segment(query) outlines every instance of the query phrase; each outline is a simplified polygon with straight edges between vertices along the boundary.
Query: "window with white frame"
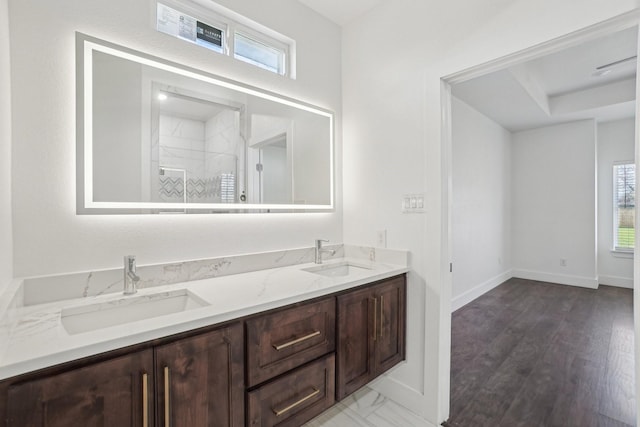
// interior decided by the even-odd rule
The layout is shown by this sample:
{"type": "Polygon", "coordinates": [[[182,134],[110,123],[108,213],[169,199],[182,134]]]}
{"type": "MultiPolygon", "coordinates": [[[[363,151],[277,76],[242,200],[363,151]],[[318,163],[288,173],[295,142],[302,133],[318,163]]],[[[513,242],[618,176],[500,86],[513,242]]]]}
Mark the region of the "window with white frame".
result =
{"type": "Polygon", "coordinates": [[[635,174],[635,164],[632,162],[620,162],[613,165],[613,176],[614,190],[613,194],[614,210],[613,214],[614,222],[614,250],[625,251],[633,251],[635,242],[635,187],[636,183],[635,174]]]}
{"type": "Polygon", "coordinates": [[[287,50],[285,45],[281,44],[278,47],[273,41],[271,42],[256,34],[249,35],[248,33],[240,31],[236,31],[234,35],[234,57],[239,60],[246,62],[281,75],[286,75],[286,62],[287,50]]]}
{"type": "Polygon", "coordinates": [[[244,17],[230,11],[224,12],[217,11],[203,7],[198,7],[194,4],[187,5],[175,0],[165,0],[157,3],[156,30],[201,46],[218,53],[230,56],[234,58],[280,75],[295,78],[292,58],[295,48],[294,41],[244,17]]]}

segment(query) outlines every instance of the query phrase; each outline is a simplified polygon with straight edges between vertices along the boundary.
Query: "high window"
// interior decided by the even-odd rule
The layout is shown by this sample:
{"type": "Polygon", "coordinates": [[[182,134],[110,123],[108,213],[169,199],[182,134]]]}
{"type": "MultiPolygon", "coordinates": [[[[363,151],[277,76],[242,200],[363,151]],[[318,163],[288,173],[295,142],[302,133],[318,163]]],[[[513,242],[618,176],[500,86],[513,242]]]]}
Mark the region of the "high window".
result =
{"type": "Polygon", "coordinates": [[[627,251],[633,251],[635,239],[635,187],[636,183],[635,174],[635,164],[631,162],[617,163],[613,168],[614,196],[614,250],[627,251]]]}
{"type": "Polygon", "coordinates": [[[284,44],[279,44],[277,47],[275,42],[271,40],[265,40],[262,36],[257,34],[249,35],[237,30],[234,37],[234,57],[240,60],[281,75],[286,75],[286,65],[287,49],[284,44]]]}
{"type": "Polygon", "coordinates": [[[157,2],[156,21],[156,30],[201,46],[220,54],[227,55],[239,60],[280,75],[295,78],[294,62],[295,42],[292,40],[240,15],[207,1],[207,7],[197,5],[197,1],[191,2],[187,5],[177,0],[163,0],[157,2]]]}

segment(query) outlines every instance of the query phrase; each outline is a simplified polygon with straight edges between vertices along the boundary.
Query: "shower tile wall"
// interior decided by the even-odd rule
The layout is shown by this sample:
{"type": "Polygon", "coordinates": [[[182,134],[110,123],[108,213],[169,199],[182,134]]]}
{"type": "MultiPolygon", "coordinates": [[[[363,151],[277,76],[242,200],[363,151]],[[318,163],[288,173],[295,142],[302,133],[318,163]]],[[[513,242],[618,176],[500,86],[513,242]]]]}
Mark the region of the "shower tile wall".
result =
{"type": "MultiPolygon", "coordinates": [[[[204,122],[160,114],[159,121],[159,168],[154,168],[159,174],[160,187],[158,193],[161,200],[168,202],[182,202],[184,197],[184,177],[193,183],[203,179],[205,175],[204,156],[205,126],[204,122]],[[174,169],[162,173],[160,168],[174,169]]],[[[198,194],[204,196],[202,185],[201,190],[198,194]]]]}
{"type": "Polygon", "coordinates": [[[155,146],[157,153],[152,153],[152,193],[162,202],[184,202],[185,181],[186,180],[187,202],[232,202],[236,199],[238,152],[242,153],[242,144],[238,144],[239,138],[239,113],[232,111],[224,110],[206,122],[160,114],[158,125],[158,133],[159,143],[155,146]],[[153,178],[155,173],[157,178],[153,178]]]}

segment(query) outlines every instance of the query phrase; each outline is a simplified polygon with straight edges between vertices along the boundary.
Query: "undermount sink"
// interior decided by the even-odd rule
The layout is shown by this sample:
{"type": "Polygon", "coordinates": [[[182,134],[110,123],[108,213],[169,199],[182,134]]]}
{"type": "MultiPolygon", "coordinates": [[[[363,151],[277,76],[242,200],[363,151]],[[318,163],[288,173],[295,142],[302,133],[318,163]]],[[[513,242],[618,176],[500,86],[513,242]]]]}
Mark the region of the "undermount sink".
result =
{"type": "Polygon", "coordinates": [[[62,310],[62,324],[66,331],[72,335],[138,321],[186,311],[207,306],[207,302],[185,289],[175,291],[129,297],[107,302],[65,309],[62,310]]]}
{"type": "Polygon", "coordinates": [[[372,268],[365,265],[351,263],[347,261],[331,264],[321,265],[304,269],[302,270],[320,275],[330,277],[337,277],[348,276],[353,274],[362,273],[372,269],[372,268]]]}

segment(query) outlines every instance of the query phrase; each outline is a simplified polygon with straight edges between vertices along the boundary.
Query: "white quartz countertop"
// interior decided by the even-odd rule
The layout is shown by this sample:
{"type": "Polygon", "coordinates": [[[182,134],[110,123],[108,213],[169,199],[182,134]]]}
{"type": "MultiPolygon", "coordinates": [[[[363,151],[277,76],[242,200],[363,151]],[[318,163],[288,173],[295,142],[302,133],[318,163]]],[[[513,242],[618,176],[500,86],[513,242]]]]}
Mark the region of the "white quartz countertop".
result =
{"type": "Polygon", "coordinates": [[[71,299],[15,308],[8,332],[0,337],[0,380],[85,357],[211,325],[341,291],[407,272],[407,266],[347,258],[327,260],[324,266],[344,262],[367,266],[346,276],[328,277],[303,270],[317,265],[312,263],[282,267],[142,289],[132,296],[115,293],[91,297],[71,299]],[[100,303],[116,302],[130,298],[143,298],[187,288],[190,293],[209,304],[202,307],[77,334],[69,334],[62,323],[62,310],[100,303]]]}

